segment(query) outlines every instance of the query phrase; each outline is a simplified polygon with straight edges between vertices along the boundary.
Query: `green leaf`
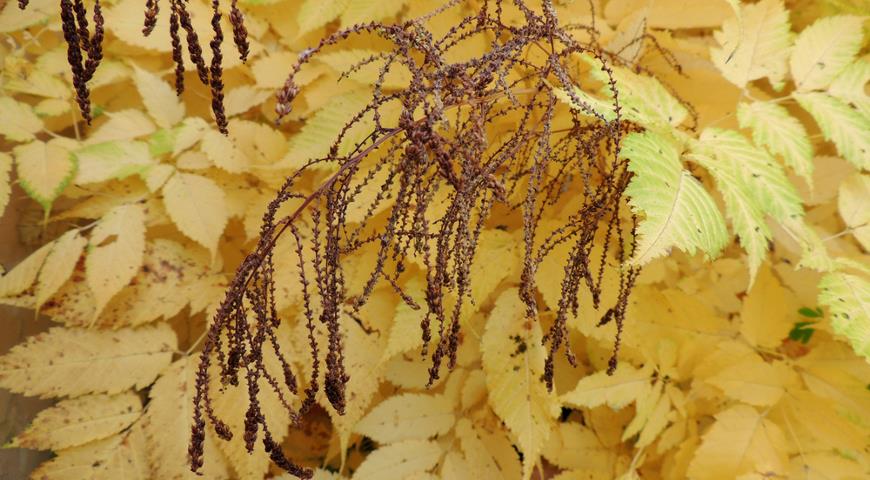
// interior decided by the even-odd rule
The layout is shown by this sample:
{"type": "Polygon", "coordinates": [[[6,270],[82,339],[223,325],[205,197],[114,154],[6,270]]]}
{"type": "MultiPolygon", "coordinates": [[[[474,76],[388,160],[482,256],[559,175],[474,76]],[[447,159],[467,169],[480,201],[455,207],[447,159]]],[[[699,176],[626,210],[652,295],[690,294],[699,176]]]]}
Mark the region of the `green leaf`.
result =
{"type": "Polygon", "coordinates": [[[787,179],[781,166],[765,151],[755,147],[741,134],[730,130],[707,129],[702,134],[699,142],[693,145],[692,159],[708,170],[716,180],[717,189],[722,194],[728,216],[743,248],[747,252],[751,284],[766,253],[771,234],[766,222],[766,215],[782,220],[800,217],[802,213],[801,200],[793,186],[787,179]]]}
{"type": "Polygon", "coordinates": [[[789,333],[789,337],[791,340],[798,341],[806,345],[810,341],[815,329],[810,326],[818,322],[807,321],[805,322],[796,322],[789,333]]]}
{"type": "Polygon", "coordinates": [[[144,172],[155,163],[150,154],[148,144],[137,141],[112,141],[91,145],[74,151],[73,156],[79,161],[79,169],[75,179],[75,184],[85,184],[96,183],[116,179],[121,179],[144,172]]]}
{"type": "Polygon", "coordinates": [[[623,142],[621,157],[629,159],[629,169],[634,175],[626,191],[632,210],[645,216],[638,228],[638,243],[631,262],[638,265],[667,254],[673,246],[693,255],[699,248],[709,257],[715,257],[728,242],[728,234],[721,214],[712,199],[697,179],[683,169],[676,145],[670,140],[651,131],[629,134],[623,142]]]}
{"type": "Polygon", "coordinates": [[[830,308],[832,328],[835,332],[846,337],[856,353],[870,360],[870,282],[859,276],[835,271],[824,276],[819,284],[819,290],[818,303],[830,308]]]}
{"type": "Polygon", "coordinates": [[[834,143],[839,153],[847,160],[860,169],[870,170],[870,117],[864,116],[841,100],[825,93],[813,92],[809,93],[797,93],[793,94],[799,104],[810,113],[819,126],[825,139],[834,143]]]}
{"type": "Polygon", "coordinates": [[[785,161],[797,174],[806,179],[807,183],[812,185],[813,163],[813,150],[806,131],[804,127],[798,120],[791,116],[785,108],[776,104],[767,102],[739,103],[737,114],[740,127],[752,129],[753,139],[756,144],[765,146],[770,153],[781,155],[785,161]]]}
{"type": "Polygon", "coordinates": [[[816,309],[811,309],[808,307],[803,307],[798,310],[799,314],[805,317],[812,318],[820,318],[824,315],[821,309],[817,307],[816,309]]]}

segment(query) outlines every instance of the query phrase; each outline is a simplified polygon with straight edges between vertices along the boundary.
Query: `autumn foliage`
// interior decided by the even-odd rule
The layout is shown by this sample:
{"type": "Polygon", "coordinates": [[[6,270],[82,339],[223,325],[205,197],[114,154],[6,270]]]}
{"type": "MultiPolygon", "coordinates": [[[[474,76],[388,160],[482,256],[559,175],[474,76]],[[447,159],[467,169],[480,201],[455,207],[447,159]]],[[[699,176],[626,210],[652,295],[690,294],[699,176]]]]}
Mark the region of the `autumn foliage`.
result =
{"type": "Polygon", "coordinates": [[[0,277],[0,303],[48,317],[55,325],[0,356],[0,386],[18,394],[58,399],[6,446],[54,451],[32,478],[355,478],[516,478],[601,479],[864,478],[870,474],[870,224],[870,111],[867,19],[859,1],[457,1],[438,6],[421,1],[158,0],[54,3],[32,0],[0,10],[3,68],[0,133],[0,207],[35,212],[39,234],[23,238],[33,249],[0,277]]]}

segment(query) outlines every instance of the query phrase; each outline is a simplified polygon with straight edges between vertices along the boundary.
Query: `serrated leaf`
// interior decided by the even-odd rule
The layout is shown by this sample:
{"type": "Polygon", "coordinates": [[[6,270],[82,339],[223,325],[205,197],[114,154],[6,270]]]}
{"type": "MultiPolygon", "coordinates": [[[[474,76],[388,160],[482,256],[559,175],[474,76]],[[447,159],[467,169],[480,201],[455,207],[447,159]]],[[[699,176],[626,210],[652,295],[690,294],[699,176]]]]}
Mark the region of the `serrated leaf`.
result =
{"type": "Polygon", "coordinates": [[[391,396],[376,406],[356,424],[355,431],[383,444],[392,443],[400,441],[418,439],[423,440],[447,433],[452,427],[455,420],[452,403],[443,395],[413,394],[391,396]]]}
{"type": "Polygon", "coordinates": [[[93,144],[74,151],[73,156],[77,159],[79,167],[74,182],[79,185],[103,182],[109,180],[119,180],[134,175],[141,174],[155,164],[146,143],[137,141],[113,141],[103,143],[93,144]]]}
{"type": "Polygon", "coordinates": [[[37,278],[37,276],[54,244],[50,243],[41,247],[21,261],[12,269],[4,273],[0,280],[0,298],[5,297],[10,297],[21,293],[31,287],[37,278]]]}
{"type": "Polygon", "coordinates": [[[297,38],[325,25],[330,22],[338,18],[351,2],[351,0],[304,0],[297,16],[297,23],[299,28],[297,32],[297,38]]]}
{"type": "Polygon", "coordinates": [[[55,327],[46,332],[29,337],[26,342],[16,346],[0,359],[0,386],[15,392],[27,395],[45,397],[68,396],[73,397],[96,392],[115,394],[131,388],[141,389],[150,384],[162,369],[168,365],[177,346],[175,334],[167,324],[152,327],[103,331],[55,327]]]}
{"type": "Polygon", "coordinates": [[[16,147],[13,151],[15,158],[19,183],[28,195],[40,204],[46,211],[50,210],[53,202],[60,196],[76,174],[77,162],[70,152],[71,145],[69,141],[55,139],[46,143],[38,141],[16,147]]]}
{"type": "Polygon", "coordinates": [[[649,131],[641,134],[635,133],[626,136],[620,156],[629,160],[629,169],[634,175],[626,191],[633,211],[644,214],[645,218],[640,223],[637,230],[639,239],[631,261],[639,266],[655,258],[667,254],[673,246],[692,254],[700,249],[710,257],[716,256],[728,242],[728,236],[721,214],[711,198],[700,183],[688,172],[682,169],[679,152],[673,143],[658,134],[649,131]]]}
{"type": "Polygon", "coordinates": [[[722,193],[728,216],[743,248],[749,256],[750,284],[754,279],[758,268],[766,253],[771,234],[765,220],[767,214],[780,221],[799,219],[803,213],[800,198],[795,188],[786,177],[783,168],[766,152],[752,145],[745,137],[734,131],[709,128],[702,133],[699,143],[692,147],[696,154],[691,157],[711,172],[716,180],[717,189],[722,193]]]}
{"type": "Polygon", "coordinates": [[[142,408],[142,403],[139,397],[131,391],[116,395],[106,395],[102,394],[90,395],[60,401],[55,405],[40,412],[26,430],[18,435],[10,442],[9,446],[45,450],[59,450],[81,445],[113,435],[128,427],[139,418],[142,408]]]}
{"type": "MultiPolygon", "coordinates": [[[[354,66],[375,57],[375,60],[355,69],[347,77],[364,85],[374,85],[378,78],[386,60],[376,57],[384,52],[368,49],[346,49],[323,54],[317,57],[318,61],[327,65],[337,73],[348,71],[354,66]]],[[[402,88],[407,86],[411,80],[410,74],[406,67],[395,60],[390,67],[390,72],[385,75],[382,87],[387,88],[402,88]]],[[[352,2],[348,10],[359,4],[363,4],[367,1],[361,2],[352,2]]]]}
{"type": "Polygon", "coordinates": [[[781,362],[774,361],[767,363],[757,356],[748,356],[743,359],[736,361],[705,381],[719,388],[729,397],[738,401],[752,405],[765,407],[775,405],[785,395],[787,388],[798,387],[798,378],[796,373],[788,366],[781,362]]]}
{"type": "Polygon", "coordinates": [[[805,128],[798,120],[791,116],[785,108],[777,104],[766,102],[739,103],[737,112],[738,120],[741,128],[748,128],[752,130],[754,142],[767,148],[771,154],[782,156],[786,163],[799,175],[806,179],[808,184],[812,186],[813,164],[813,150],[805,128]]]}
{"type": "Polygon", "coordinates": [[[182,233],[208,249],[215,256],[219,240],[228,220],[225,204],[225,195],[222,189],[211,179],[195,174],[176,172],[165,184],[162,191],[168,214],[182,233]]]}
{"type": "Polygon", "coordinates": [[[94,130],[87,139],[87,143],[91,145],[106,142],[118,140],[127,140],[149,135],[156,131],[156,127],[149,117],[139,110],[129,109],[115,112],[105,112],[105,116],[109,119],[94,130]]]}
{"type": "MultiPolygon", "coordinates": [[[[204,446],[204,463],[200,474],[191,473],[187,454],[190,438],[197,358],[188,356],[177,361],[164,370],[149,392],[149,405],[141,423],[149,446],[147,456],[155,478],[173,480],[201,478],[229,478],[230,474],[225,459],[217,449],[213,434],[207,430],[204,446]]],[[[240,410],[237,415],[244,415],[240,410]]]]}
{"type": "Polygon", "coordinates": [[[147,448],[142,430],[137,423],[131,429],[114,436],[58,452],[58,456],[42,464],[31,474],[31,478],[47,480],[66,480],[74,478],[87,478],[93,480],[112,480],[116,479],[133,480],[145,480],[152,478],[145,456],[147,448]]]}
{"type": "Polygon", "coordinates": [[[838,199],[838,210],[841,217],[855,238],[866,250],[870,250],[870,208],[867,207],[870,200],[870,175],[855,173],[840,184],[838,199]]]}
{"type": "Polygon", "coordinates": [[[529,478],[558,415],[558,406],[554,395],[541,380],[544,370],[545,353],[542,344],[542,334],[540,324],[533,319],[524,318],[525,309],[516,289],[507,289],[499,296],[489,317],[481,341],[482,363],[486,379],[489,403],[494,411],[516,438],[518,448],[524,454],[523,478],[529,478]]]}
{"type": "Polygon", "coordinates": [[[86,238],[80,234],[78,230],[74,229],[65,233],[53,243],[39,274],[35,292],[37,309],[57,291],[69,278],[80,258],[81,254],[88,242],[86,238]]]}
{"type": "Polygon", "coordinates": [[[865,86],[870,80],[870,62],[866,59],[862,58],[857,60],[843,70],[834,80],[828,88],[828,93],[853,106],[865,117],[870,117],[870,97],[865,90],[865,86]]]}
{"type": "Polygon", "coordinates": [[[870,360],[870,283],[864,278],[851,274],[839,272],[833,272],[823,277],[819,284],[819,293],[818,300],[819,304],[828,307],[831,313],[831,324],[835,332],[845,337],[856,353],[870,360]]]}
{"type": "Polygon", "coordinates": [[[184,118],[185,110],[184,105],[177,96],[175,90],[158,76],[133,64],[133,79],[145,107],[149,114],[160,128],[168,128],[173,126],[184,118]]]}
{"type": "MultiPolygon", "coordinates": [[[[369,100],[368,94],[358,90],[353,92],[339,96],[333,99],[311,117],[307,119],[301,130],[290,140],[288,153],[285,159],[290,167],[299,168],[310,160],[324,157],[328,154],[330,147],[344,126],[358,113],[362,110],[369,100]]],[[[342,146],[350,145],[355,138],[350,134],[345,136],[342,146]]]]}
{"type": "Polygon", "coordinates": [[[129,204],[114,208],[103,217],[91,233],[88,253],[85,261],[86,281],[95,298],[96,306],[95,319],[110,300],[125,286],[132,280],[141,265],[145,248],[145,214],[143,206],[139,204],[129,204]]]}
{"type": "Polygon", "coordinates": [[[35,134],[39,132],[43,129],[43,123],[36,115],[30,105],[19,102],[8,96],[4,96],[0,98],[0,118],[6,119],[0,123],[0,133],[10,141],[19,142],[31,141],[35,139],[35,134]]]}
{"type": "Polygon", "coordinates": [[[407,2],[407,0],[355,0],[350,2],[341,14],[341,23],[343,27],[349,27],[356,24],[380,20],[392,17],[399,13],[403,7],[407,2]]]}
{"type": "Polygon", "coordinates": [[[573,390],[565,394],[560,398],[561,402],[571,406],[592,408],[602,405],[606,405],[614,409],[620,409],[635,401],[641,396],[647,394],[650,390],[652,368],[637,369],[626,363],[621,363],[612,376],[603,371],[588,375],[579,381],[573,390]]]}
{"type": "Polygon", "coordinates": [[[715,415],[716,421],[703,436],[701,444],[695,452],[687,472],[689,477],[701,480],[733,479],[745,473],[760,472],[783,475],[787,465],[787,443],[783,432],[777,425],[760,414],[754,408],[744,405],[736,405],[715,415]]]}
{"type": "Polygon", "coordinates": [[[401,480],[410,478],[415,474],[423,473],[434,467],[439,461],[443,452],[436,442],[425,440],[409,440],[381,447],[369,454],[354,473],[352,480],[401,480]]]}
{"type": "Polygon", "coordinates": [[[781,0],[763,0],[754,4],[741,5],[739,17],[729,19],[723,22],[721,30],[715,32],[714,36],[720,47],[711,49],[711,60],[722,73],[725,78],[741,88],[745,87],[748,82],[767,77],[774,86],[781,85],[787,72],[787,62],[793,36],[790,29],[789,18],[781,0]]]}
{"type": "Polygon", "coordinates": [[[227,91],[225,99],[225,112],[227,116],[234,116],[245,112],[261,104],[273,95],[273,91],[270,90],[260,89],[250,85],[243,85],[227,91]]]}
{"type": "Polygon", "coordinates": [[[853,61],[862,44],[862,27],[863,21],[861,17],[846,15],[821,18],[800,33],[796,40],[790,59],[791,74],[798,91],[803,92],[825,88],[848,65],[853,61]]]}
{"type": "Polygon", "coordinates": [[[867,134],[870,129],[870,117],[863,116],[839,99],[828,94],[816,92],[795,94],[794,97],[803,108],[808,111],[819,126],[826,140],[833,142],[840,154],[847,160],[857,167],[865,170],[870,169],[870,138],[867,134]]]}

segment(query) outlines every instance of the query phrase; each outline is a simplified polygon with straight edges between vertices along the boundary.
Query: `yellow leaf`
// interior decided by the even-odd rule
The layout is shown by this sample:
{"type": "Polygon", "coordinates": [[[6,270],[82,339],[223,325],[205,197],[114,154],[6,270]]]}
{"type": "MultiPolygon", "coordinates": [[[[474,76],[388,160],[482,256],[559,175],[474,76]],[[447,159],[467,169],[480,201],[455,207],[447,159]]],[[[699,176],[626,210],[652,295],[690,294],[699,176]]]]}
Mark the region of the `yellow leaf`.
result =
{"type": "Polygon", "coordinates": [[[552,428],[559,409],[555,397],[541,380],[544,370],[545,353],[542,344],[541,325],[534,319],[524,318],[525,309],[520,300],[517,289],[508,289],[501,294],[489,316],[481,342],[482,361],[489,393],[489,403],[515,437],[519,448],[524,457],[523,478],[529,478],[552,428]]]}
{"type": "Polygon", "coordinates": [[[146,70],[140,68],[134,64],[134,82],[144,105],[149,114],[155,121],[158,127],[165,128],[172,127],[183,119],[185,112],[184,104],[179,100],[174,89],[159,77],[146,70]]]}
{"type": "Polygon", "coordinates": [[[752,345],[767,348],[777,348],[787,336],[795,321],[795,316],[799,306],[793,293],[784,288],[768,266],[764,265],[760,268],[754,284],[747,297],[744,299],[740,315],[740,332],[752,345]]]}
{"type": "Polygon", "coordinates": [[[840,184],[838,200],[838,210],[847,227],[851,229],[851,233],[866,250],[870,250],[870,208],[867,207],[870,200],[870,175],[855,173],[840,184]]]}
{"type": "Polygon", "coordinates": [[[0,118],[6,119],[0,123],[0,135],[5,136],[9,141],[20,142],[31,141],[35,139],[34,135],[43,129],[43,123],[36,115],[28,104],[18,102],[12,98],[5,96],[0,97],[0,118]]]}
{"type": "Polygon", "coordinates": [[[34,283],[41,268],[53,245],[52,242],[41,247],[19,263],[12,269],[6,272],[0,279],[0,298],[13,296],[23,292],[29,288],[34,283]]]}
{"type": "MultiPolygon", "coordinates": [[[[381,69],[385,66],[385,61],[377,56],[383,52],[369,49],[346,49],[327,53],[317,57],[318,61],[327,65],[338,74],[349,70],[356,65],[374,57],[374,60],[352,71],[347,77],[364,85],[374,85],[378,80],[381,69]]],[[[382,85],[385,89],[406,87],[411,79],[408,69],[398,61],[394,61],[390,66],[390,71],[385,75],[382,85]]],[[[365,0],[361,2],[352,2],[351,5],[355,5],[371,0],[365,0]]]]}
{"type": "Polygon", "coordinates": [[[152,121],[145,114],[138,110],[128,109],[115,112],[107,112],[104,114],[107,119],[104,123],[100,124],[89,136],[86,143],[90,145],[116,140],[127,140],[148,135],[154,132],[156,128],[152,121]]]}
{"type": "Polygon", "coordinates": [[[71,145],[69,141],[55,139],[47,143],[37,141],[16,147],[13,151],[15,155],[19,183],[28,195],[39,203],[46,211],[50,210],[52,204],[60,195],[69,184],[76,172],[77,162],[68,149],[71,145]]]}
{"type": "MultiPolygon", "coordinates": [[[[164,370],[149,392],[148,410],[143,417],[142,424],[149,448],[147,454],[155,478],[170,480],[201,478],[190,470],[187,452],[189,444],[193,414],[192,414],[197,358],[188,356],[177,361],[164,370]]],[[[207,430],[204,445],[204,464],[201,472],[206,479],[230,478],[227,464],[222,454],[217,450],[212,432],[207,430]]],[[[242,411],[235,414],[243,415],[242,411]]]]}
{"type": "Polygon", "coordinates": [[[99,222],[91,234],[88,253],[85,263],[87,283],[96,301],[95,319],[112,297],[130,282],[141,265],[145,248],[145,215],[143,207],[138,204],[118,206],[108,212],[99,222]]]}
{"type": "Polygon", "coordinates": [[[178,172],[167,181],[162,190],[167,211],[170,217],[182,233],[208,249],[215,256],[217,249],[218,243],[228,220],[225,204],[225,193],[210,179],[199,175],[178,172]]]}
{"type": "Polygon", "coordinates": [[[436,442],[425,440],[409,440],[382,447],[369,454],[353,475],[353,480],[403,480],[417,474],[425,472],[436,466],[442,456],[442,450],[436,442]]]}
{"type": "Polygon", "coordinates": [[[36,288],[36,301],[37,309],[57,291],[69,278],[78,262],[82,252],[88,242],[86,238],[81,235],[78,230],[74,229],[67,232],[55,241],[40,271],[36,288]]]}
{"type": "Polygon", "coordinates": [[[405,440],[421,439],[422,440],[447,433],[452,428],[454,421],[453,406],[444,395],[412,394],[391,396],[376,406],[356,424],[355,431],[383,444],[392,443],[405,440]]]}
{"type": "Polygon", "coordinates": [[[347,7],[351,0],[304,0],[298,14],[297,21],[299,29],[296,34],[297,38],[325,25],[338,17],[347,7]]]}
{"type": "Polygon", "coordinates": [[[647,27],[652,28],[680,29],[685,28],[706,28],[719,26],[726,17],[732,14],[732,9],[725,0],[713,0],[701,3],[683,0],[659,0],[651,4],[645,0],[614,0],[607,3],[604,12],[605,16],[611,24],[639,9],[650,6],[650,12],[647,21],[647,27]]]}
{"type": "Polygon", "coordinates": [[[346,8],[341,14],[341,25],[346,28],[356,24],[380,20],[392,17],[399,13],[408,0],[355,0],[350,2],[346,8]]]}
{"type": "Polygon", "coordinates": [[[271,90],[259,89],[250,85],[243,85],[227,91],[225,98],[225,112],[227,116],[234,116],[245,112],[261,104],[275,93],[271,90]]]}
{"type": "Polygon", "coordinates": [[[805,92],[827,87],[836,76],[851,63],[861,46],[863,18],[857,16],[841,15],[822,18],[801,32],[796,41],[790,60],[791,73],[798,91],[805,92]]]}
{"type": "Polygon", "coordinates": [[[783,396],[788,388],[798,386],[798,375],[788,366],[781,362],[766,363],[760,357],[753,355],[745,357],[740,361],[735,361],[714,376],[708,379],[707,382],[718,387],[728,396],[736,400],[755,406],[771,406],[777,403],[783,396]]]}
{"type": "Polygon", "coordinates": [[[152,478],[145,456],[146,450],[145,439],[140,425],[134,424],[131,429],[114,436],[58,452],[58,456],[42,464],[31,474],[31,478],[47,480],[67,480],[77,478],[85,478],[95,480],[146,480],[152,478]]]}
{"type": "Polygon", "coordinates": [[[612,477],[616,460],[616,452],[612,451],[603,445],[593,429],[575,422],[564,422],[558,424],[543,451],[543,456],[552,463],[564,469],[585,469],[606,474],[612,477]]]}
{"type": "Polygon", "coordinates": [[[29,337],[27,342],[16,346],[0,359],[0,386],[14,392],[44,397],[63,396],[77,396],[95,392],[119,393],[130,388],[141,389],[150,384],[162,369],[168,365],[176,347],[175,334],[167,324],[159,326],[111,331],[101,331],[81,329],[52,328],[48,332],[29,337]]]}
{"type": "Polygon", "coordinates": [[[742,89],[749,82],[766,76],[774,86],[782,84],[787,71],[787,61],[793,35],[790,29],[788,14],[783,5],[782,0],[764,0],[754,4],[746,4],[741,7],[739,16],[725,21],[722,26],[722,30],[715,32],[714,36],[721,47],[711,49],[711,59],[727,79],[742,89]]]}
{"type": "Polygon", "coordinates": [[[733,479],[742,474],[751,473],[764,473],[770,475],[784,475],[787,465],[787,446],[785,437],[781,429],[753,408],[745,405],[736,405],[715,415],[716,421],[704,435],[700,447],[696,450],[688,470],[689,478],[702,480],[733,479]]]}
{"type": "Polygon", "coordinates": [[[603,371],[584,377],[571,392],[564,394],[561,398],[562,402],[573,406],[594,407],[602,405],[607,405],[614,409],[620,409],[636,400],[640,397],[649,393],[652,370],[649,366],[638,370],[622,361],[612,376],[603,371]]]}
{"type": "Polygon", "coordinates": [[[26,430],[15,437],[9,445],[15,447],[45,450],[60,450],[84,444],[111,436],[125,429],[138,419],[141,413],[142,403],[138,395],[130,391],[116,395],[88,395],[73,399],[62,400],[55,405],[40,412],[26,430]]]}
{"type": "MultiPolygon", "coordinates": [[[[269,52],[258,58],[253,64],[251,68],[257,87],[267,90],[274,90],[283,86],[287,78],[289,72],[289,68],[298,58],[298,54],[287,51],[277,51],[275,52],[269,52]]],[[[310,65],[302,69],[295,79],[297,84],[301,87],[305,86],[328,70],[326,66],[310,65]]]]}

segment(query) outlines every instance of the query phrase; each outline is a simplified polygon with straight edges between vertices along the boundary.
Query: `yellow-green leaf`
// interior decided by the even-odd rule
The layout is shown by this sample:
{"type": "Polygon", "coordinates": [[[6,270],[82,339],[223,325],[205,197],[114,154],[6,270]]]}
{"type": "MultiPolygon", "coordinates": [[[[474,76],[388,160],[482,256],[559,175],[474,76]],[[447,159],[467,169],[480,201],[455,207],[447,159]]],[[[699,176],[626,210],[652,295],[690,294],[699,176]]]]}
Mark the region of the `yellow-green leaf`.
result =
{"type": "Polygon", "coordinates": [[[811,92],[802,94],[795,93],[794,96],[798,103],[811,114],[823,133],[825,139],[833,142],[840,154],[847,160],[860,169],[870,169],[870,135],[866,135],[870,128],[870,117],[862,115],[843,101],[825,93],[811,92]]]}
{"type": "Polygon", "coordinates": [[[798,91],[805,92],[827,87],[831,82],[844,68],[850,64],[861,47],[863,34],[862,29],[863,19],[857,16],[842,15],[821,18],[800,33],[791,54],[790,63],[791,73],[798,91]]]}
{"type": "Polygon", "coordinates": [[[770,153],[782,156],[786,163],[799,175],[806,179],[808,184],[812,186],[813,162],[813,150],[806,130],[800,122],[789,114],[785,108],[777,104],[766,102],[754,102],[750,103],[739,103],[737,112],[740,128],[748,128],[752,130],[754,142],[767,148],[770,153]]]}
{"type": "Polygon", "coordinates": [[[77,162],[70,152],[71,142],[61,139],[55,139],[46,143],[38,141],[16,147],[13,151],[15,156],[19,183],[28,195],[39,203],[46,211],[50,210],[53,202],[61,195],[76,173],[77,162]]]}

